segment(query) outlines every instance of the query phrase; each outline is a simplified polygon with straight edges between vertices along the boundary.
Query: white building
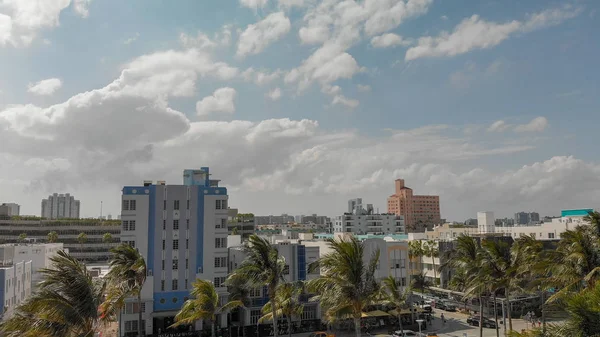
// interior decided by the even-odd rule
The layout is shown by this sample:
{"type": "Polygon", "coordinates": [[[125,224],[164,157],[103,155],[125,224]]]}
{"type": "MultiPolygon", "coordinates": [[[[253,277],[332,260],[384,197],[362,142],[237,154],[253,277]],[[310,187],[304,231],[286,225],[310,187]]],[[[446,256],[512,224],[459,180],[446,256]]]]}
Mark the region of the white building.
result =
{"type": "Polygon", "coordinates": [[[489,211],[485,211],[487,212],[478,212],[477,215],[478,224],[479,232],[482,234],[486,233],[491,234],[489,233],[494,233],[495,229],[495,222],[494,213],[489,211]]]}
{"type": "Polygon", "coordinates": [[[49,199],[43,199],[41,203],[41,217],[48,219],[58,219],[67,218],[78,219],[80,216],[80,201],[75,199],[69,193],[65,194],[59,194],[55,193],[47,198],[49,199]]]}
{"type": "Polygon", "coordinates": [[[2,203],[0,206],[0,215],[9,216],[19,216],[20,214],[20,205],[15,203],[2,203]]]}
{"type": "MultiPolygon", "coordinates": [[[[226,288],[223,284],[227,276],[228,270],[227,260],[228,256],[227,241],[228,196],[226,187],[219,187],[219,181],[210,179],[209,167],[204,167],[198,170],[184,170],[182,185],[166,185],[164,181],[160,181],[155,184],[146,180],[142,186],[124,186],[122,192],[122,221],[121,242],[125,242],[137,248],[144,257],[147,263],[148,275],[141,294],[143,303],[140,309],[134,303],[136,299],[131,299],[121,320],[120,335],[138,331],[138,309],[142,311],[144,320],[142,331],[148,334],[172,332],[168,327],[174,323],[174,317],[188,298],[193,281],[198,278],[213,281],[217,290],[222,296],[226,296],[226,288]]],[[[201,321],[194,326],[186,329],[200,329],[201,321]]],[[[219,322],[222,326],[226,325],[226,316],[219,322]]]]}
{"type": "Polygon", "coordinates": [[[372,234],[382,234],[405,233],[405,228],[404,217],[393,214],[378,214],[374,212],[372,204],[368,204],[364,208],[361,198],[348,200],[348,211],[343,215],[335,217],[333,228],[334,233],[372,234]]]}
{"type": "Polygon", "coordinates": [[[31,261],[32,284],[34,288],[41,279],[41,274],[39,274],[39,270],[43,268],[49,268],[51,265],[51,258],[57,255],[58,251],[63,250],[63,243],[44,243],[42,244],[7,244],[1,246],[7,247],[14,246],[14,261],[31,261]]]}
{"type": "Polygon", "coordinates": [[[0,310],[2,317],[10,316],[16,306],[23,302],[25,299],[31,295],[32,285],[32,262],[22,260],[15,256],[15,251],[14,246],[8,245],[2,245],[0,248],[0,303],[2,303],[0,310]]]}

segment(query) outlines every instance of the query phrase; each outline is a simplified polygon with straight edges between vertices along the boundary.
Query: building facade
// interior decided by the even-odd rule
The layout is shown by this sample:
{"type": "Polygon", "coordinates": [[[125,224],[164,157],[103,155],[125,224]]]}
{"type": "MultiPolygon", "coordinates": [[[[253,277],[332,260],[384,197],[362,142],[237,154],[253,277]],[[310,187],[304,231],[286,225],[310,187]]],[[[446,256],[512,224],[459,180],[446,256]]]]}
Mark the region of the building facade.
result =
{"type": "Polygon", "coordinates": [[[368,204],[364,207],[360,198],[349,200],[348,205],[348,211],[342,215],[335,217],[333,224],[333,233],[340,233],[367,234],[404,234],[406,229],[404,217],[399,215],[386,213],[382,214],[378,214],[374,213],[373,206],[368,204]]]}
{"type": "Polygon", "coordinates": [[[183,170],[183,185],[167,185],[163,180],[154,184],[150,181],[145,181],[143,186],[125,186],[122,191],[122,208],[121,219],[124,225],[120,240],[137,248],[147,262],[148,275],[142,291],[143,306],[138,309],[134,298],[122,318],[120,329],[122,336],[136,335],[138,330],[137,322],[138,314],[141,309],[144,321],[141,328],[144,333],[151,334],[183,332],[201,328],[200,321],[193,327],[168,328],[174,323],[174,316],[188,298],[193,281],[198,278],[212,281],[220,295],[226,296],[226,288],[224,284],[228,270],[227,260],[228,256],[227,243],[228,196],[226,187],[219,187],[219,181],[211,179],[208,166],[195,170],[183,170]]]}
{"type": "Polygon", "coordinates": [[[47,219],[61,219],[65,218],[70,219],[78,219],[80,216],[80,201],[76,199],[68,193],[66,194],[59,194],[55,193],[47,198],[49,199],[43,199],[41,203],[41,217],[47,219]]]}
{"type": "Polygon", "coordinates": [[[423,232],[425,228],[428,228],[441,222],[440,205],[439,196],[431,195],[417,195],[413,194],[413,190],[405,185],[404,179],[397,179],[395,182],[395,194],[388,197],[387,204],[388,208],[387,212],[398,215],[403,216],[408,232],[415,232],[413,231],[423,232]]]}
{"type": "Polygon", "coordinates": [[[0,206],[0,216],[8,217],[15,216],[19,216],[20,214],[20,205],[15,203],[2,203],[0,206]]]}
{"type": "Polygon", "coordinates": [[[2,303],[0,310],[0,314],[3,318],[10,317],[15,307],[22,303],[25,299],[31,295],[32,287],[32,262],[23,260],[16,256],[14,246],[11,245],[7,246],[0,246],[0,303],[2,303]]]}
{"type": "Polygon", "coordinates": [[[536,224],[540,222],[540,218],[539,213],[535,212],[519,212],[514,214],[514,224],[517,225],[521,225],[536,224]]]}
{"type": "Polygon", "coordinates": [[[494,213],[490,211],[487,211],[483,212],[477,212],[478,227],[480,234],[490,234],[495,232],[495,220],[494,213]]]}
{"type": "Polygon", "coordinates": [[[263,216],[255,216],[255,221],[256,225],[263,225],[282,224],[286,224],[295,222],[295,220],[294,216],[291,216],[287,214],[283,214],[278,216],[273,215],[263,216]]]}

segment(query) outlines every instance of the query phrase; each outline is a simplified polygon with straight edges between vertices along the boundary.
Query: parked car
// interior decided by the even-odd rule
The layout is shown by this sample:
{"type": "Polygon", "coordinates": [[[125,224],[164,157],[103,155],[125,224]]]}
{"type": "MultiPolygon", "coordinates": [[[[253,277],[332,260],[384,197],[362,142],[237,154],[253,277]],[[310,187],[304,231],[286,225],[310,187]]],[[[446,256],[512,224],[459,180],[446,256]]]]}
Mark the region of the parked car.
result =
{"type": "Polygon", "coordinates": [[[457,309],[455,305],[451,304],[445,304],[446,307],[445,310],[451,312],[455,312],[457,309]]]}
{"type": "Polygon", "coordinates": [[[422,335],[421,333],[421,335],[417,332],[415,332],[411,330],[404,330],[404,332],[403,336],[400,330],[396,330],[392,335],[394,337],[421,337],[422,335]]]}
{"type": "Polygon", "coordinates": [[[423,312],[430,313],[433,311],[433,310],[431,305],[425,305],[421,308],[425,311],[423,312]]]}
{"type": "Polygon", "coordinates": [[[445,310],[447,309],[447,305],[443,302],[441,300],[438,304],[438,302],[436,302],[435,307],[438,309],[445,310]]]}
{"type": "MultiPolygon", "coordinates": [[[[483,327],[490,328],[496,328],[496,324],[495,321],[484,317],[483,322],[483,327]]],[[[467,319],[467,323],[473,326],[479,326],[479,316],[472,316],[468,318],[467,319]]]]}

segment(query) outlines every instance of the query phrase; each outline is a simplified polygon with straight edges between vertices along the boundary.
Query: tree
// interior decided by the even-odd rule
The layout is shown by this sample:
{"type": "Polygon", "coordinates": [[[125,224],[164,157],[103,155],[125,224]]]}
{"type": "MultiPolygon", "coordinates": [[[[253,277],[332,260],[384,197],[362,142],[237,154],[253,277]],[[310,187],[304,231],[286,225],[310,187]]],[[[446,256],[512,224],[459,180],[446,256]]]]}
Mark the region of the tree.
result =
{"type": "Polygon", "coordinates": [[[103,317],[100,316],[98,309],[103,297],[105,286],[103,281],[92,278],[85,265],[62,250],[50,259],[51,263],[50,268],[40,270],[43,280],[39,283],[37,292],[32,295],[15,309],[14,315],[0,324],[0,331],[7,337],[64,336],[70,336],[93,337],[103,317]]]}
{"type": "Polygon", "coordinates": [[[564,300],[564,304],[568,317],[563,324],[550,324],[544,336],[549,337],[569,336],[576,337],[595,337],[600,336],[600,284],[596,284],[595,286],[584,289],[564,300]]]}
{"type": "Polygon", "coordinates": [[[308,288],[311,293],[319,294],[312,299],[319,301],[328,319],[333,320],[348,314],[354,319],[356,337],[361,337],[360,322],[362,311],[365,307],[376,303],[380,297],[380,287],[375,278],[375,273],[379,260],[380,254],[379,250],[374,251],[369,258],[365,256],[365,245],[355,237],[347,239],[327,239],[331,252],[324,255],[310,265],[309,270],[320,270],[321,277],[308,281],[308,288]]]}
{"type": "Polygon", "coordinates": [[[107,297],[102,308],[105,313],[117,313],[124,305],[125,299],[129,297],[136,297],[138,306],[138,332],[140,337],[143,336],[142,331],[142,327],[141,292],[146,279],[147,271],[146,263],[142,255],[135,248],[125,243],[123,243],[118,246],[111,249],[112,256],[109,265],[110,269],[106,277],[108,281],[107,297]]]}
{"type": "Polygon", "coordinates": [[[56,231],[50,231],[47,236],[47,240],[49,243],[53,243],[57,242],[58,238],[58,235],[56,231]]]}
{"type": "Polygon", "coordinates": [[[238,235],[238,228],[236,227],[235,226],[232,230],[232,235],[238,235]]]}
{"type": "Polygon", "coordinates": [[[582,219],[585,221],[589,223],[592,227],[596,234],[596,235],[600,237],[600,212],[595,211],[591,211],[582,219]]]}
{"type": "Polygon", "coordinates": [[[112,234],[107,232],[108,233],[104,233],[102,239],[103,243],[111,243],[113,240],[112,234]]]}
{"type": "Polygon", "coordinates": [[[18,241],[22,243],[23,242],[27,239],[27,234],[25,233],[21,233],[18,237],[18,241]]]}
{"type": "Polygon", "coordinates": [[[424,256],[431,257],[432,261],[432,268],[434,273],[434,277],[433,284],[437,286],[437,277],[435,265],[435,258],[439,258],[439,252],[438,243],[435,241],[425,241],[425,242],[422,246],[424,256]]]}
{"type": "MultiPolygon", "coordinates": [[[[277,290],[276,295],[275,308],[276,306],[276,316],[279,317],[286,316],[288,323],[288,336],[292,336],[292,319],[295,317],[301,316],[304,308],[304,306],[300,301],[300,297],[303,293],[304,287],[303,283],[300,281],[293,283],[284,283],[280,284],[277,290]]],[[[273,320],[273,312],[271,302],[270,301],[263,306],[262,311],[263,316],[259,319],[259,323],[273,320]]]]}
{"type": "Polygon", "coordinates": [[[277,322],[278,320],[276,306],[276,293],[278,285],[284,280],[285,259],[279,255],[277,249],[270,244],[266,239],[261,238],[256,235],[251,235],[245,245],[244,249],[246,256],[244,260],[236,270],[230,275],[228,279],[235,283],[235,278],[240,278],[246,282],[251,287],[255,287],[266,286],[274,314],[273,321],[274,337],[278,336],[277,322]]]}
{"type": "MultiPolygon", "coordinates": [[[[408,287],[403,288],[402,284],[392,276],[388,276],[382,280],[382,283],[385,291],[382,293],[385,304],[390,304],[396,307],[397,314],[399,323],[399,327],[401,332],[401,336],[404,335],[401,313],[402,308],[406,306],[406,301],[410,294],[410,288],[408,287]]],[[[412,315],[412,309],[411,312],[412,315]]]]}
{"type": "Polygon", "coordinates": [[[216,316],[237,307],[242,307],[243,303],[239,300],[231,301],[220,307],[220,301],[219,296],[212,282],[200,279],[196,279],[192,285],[192,289],[190,293],[192,298],[186,301],[175,317],[176,322],[170,327],[193,324],[199,320],[208,320],[211,324],[211,331],[212,337],[216,336],[215,326],[216,316]]]}
{"type": "MultiPolygon", "coordinates": [[[[243,307],[235,308],[241,311],[244,307],[248,307],[251,303],[250,294],[250,288],[245,280],[239,277],[232,279],[228,279],[225,283],[228,288],[229,298],[231,300],[237,300],[243,303],[243,307]]],[[[239,332],[241,327],[245,326],[244,321],[244,313],[240,311],[240,321],[238,327],[238,336],[242,336],[239,332]]]]}
{"type": "Polygon", "coordinates": [[[428,280],[424,272],[422,272],[422,273],[414,275],[411,281],[411,286],[412,288],[421,290],[421,293],[426,293],[424,292],[432,286],[433,286],[432,282],[428,280]]]}
{"type": "MultiPolygon", "coordinates": [[[[422,257],[425,255],[424,250],[423,244],[421,240],[412,240],[414,241],[409,241],[409,251],[408,253],[411,260],[416,257],[419,258],[419,268],[422,268],[423,260],[422,262],[422,257]]],[[[411,269],[411,274],[413,273],[414,269],[411,269]]],[[[421,273],[421,271],[418,272],[421,273]]]]}

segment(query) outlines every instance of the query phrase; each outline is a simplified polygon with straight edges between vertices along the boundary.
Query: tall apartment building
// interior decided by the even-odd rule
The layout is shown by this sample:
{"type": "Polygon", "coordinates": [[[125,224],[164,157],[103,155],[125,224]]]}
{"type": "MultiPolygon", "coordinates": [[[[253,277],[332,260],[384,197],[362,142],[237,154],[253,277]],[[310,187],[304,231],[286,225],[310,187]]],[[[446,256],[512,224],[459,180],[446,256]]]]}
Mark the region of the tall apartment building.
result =
{"type": "Polygon", "coordinates": [[[13,216],[19,216],[20,214],[20,205],[19,205],[15,203],[2,203],[0,206],[0,216],[8,217],[13,216]]]}
{"type": "Polygon", "coordinates": [[[540,218],[539,213],[535,212],[517,212],[519,213],[515,213],[514,217],[515,225],[521,225],[536,224],[540,222],[540,218]]]}
{"type": "Polygon", "coordinates": [[[55,193],[47,198],[49,199],[43,199],[41,203],[41,217],[48,219],[58,219],[67,218],[78,219],[80,216],[80,201],[76,199],[68,193],[66,194],[59,194],[55,193]]]}
{"type": "Polygon", "coordinates": [[[388,213],[378,214],[374,212],[372,204],[363,205],[361,198],[348,200],[348,211],[342,215],[336,217],[333,223],[333,233],[340,233],[369,234],[386,234],[405,233],[405,221],[403,216],[388,213]]]}
{"type": "Polygon", "coordinates": [[[423,232],[425,228],[441,222],[440,207],[439,196],[429,195],[414,195],[413,190],[405,185],[404,179],[395,179],[395,193],[388,198],[388,213],[391,213],[403,216],[408,232],[423,232]]]}
{"type": "Polygon", "coordinates": [[[22,303],[25,299],[31,295],[32,281],[32,264],[31,260],[25,260],[20,256],[15,254],[14,246],[8,245],[4,245],[0,247],[0,314],[1,318],[10,317],[15,307],[22,303]]]}
{"type": "Polygon", "coordinates": [[[120,335],[129,335],[138,331],[138,311],[142,311],[144,322],[140,330],[147,334],[155,334],[184,332],[200,328],[201,322],[197,323],[195,327],[183,326],[177,329],[170,329],[176,314],[188,298],[193,281],[198,278],[213,281],[218,292],[225,297],[227,289],[224,285],[227,274],[227,235],[228,201],[227,188],[219,186],[219,180],[210,179],[209,167],[183,171],[183,185],[168,185],[163,181],[159,181],[155,184],[146,180],[142,186],[124,186],[122,192],[122,209],[121,218],[123,225],[121,240],[137,248],[147,262],[148,275],[141,294],[143,304],[140,309],[134,304],[135,298],[131,300],[121,320],[120,335]]]}

